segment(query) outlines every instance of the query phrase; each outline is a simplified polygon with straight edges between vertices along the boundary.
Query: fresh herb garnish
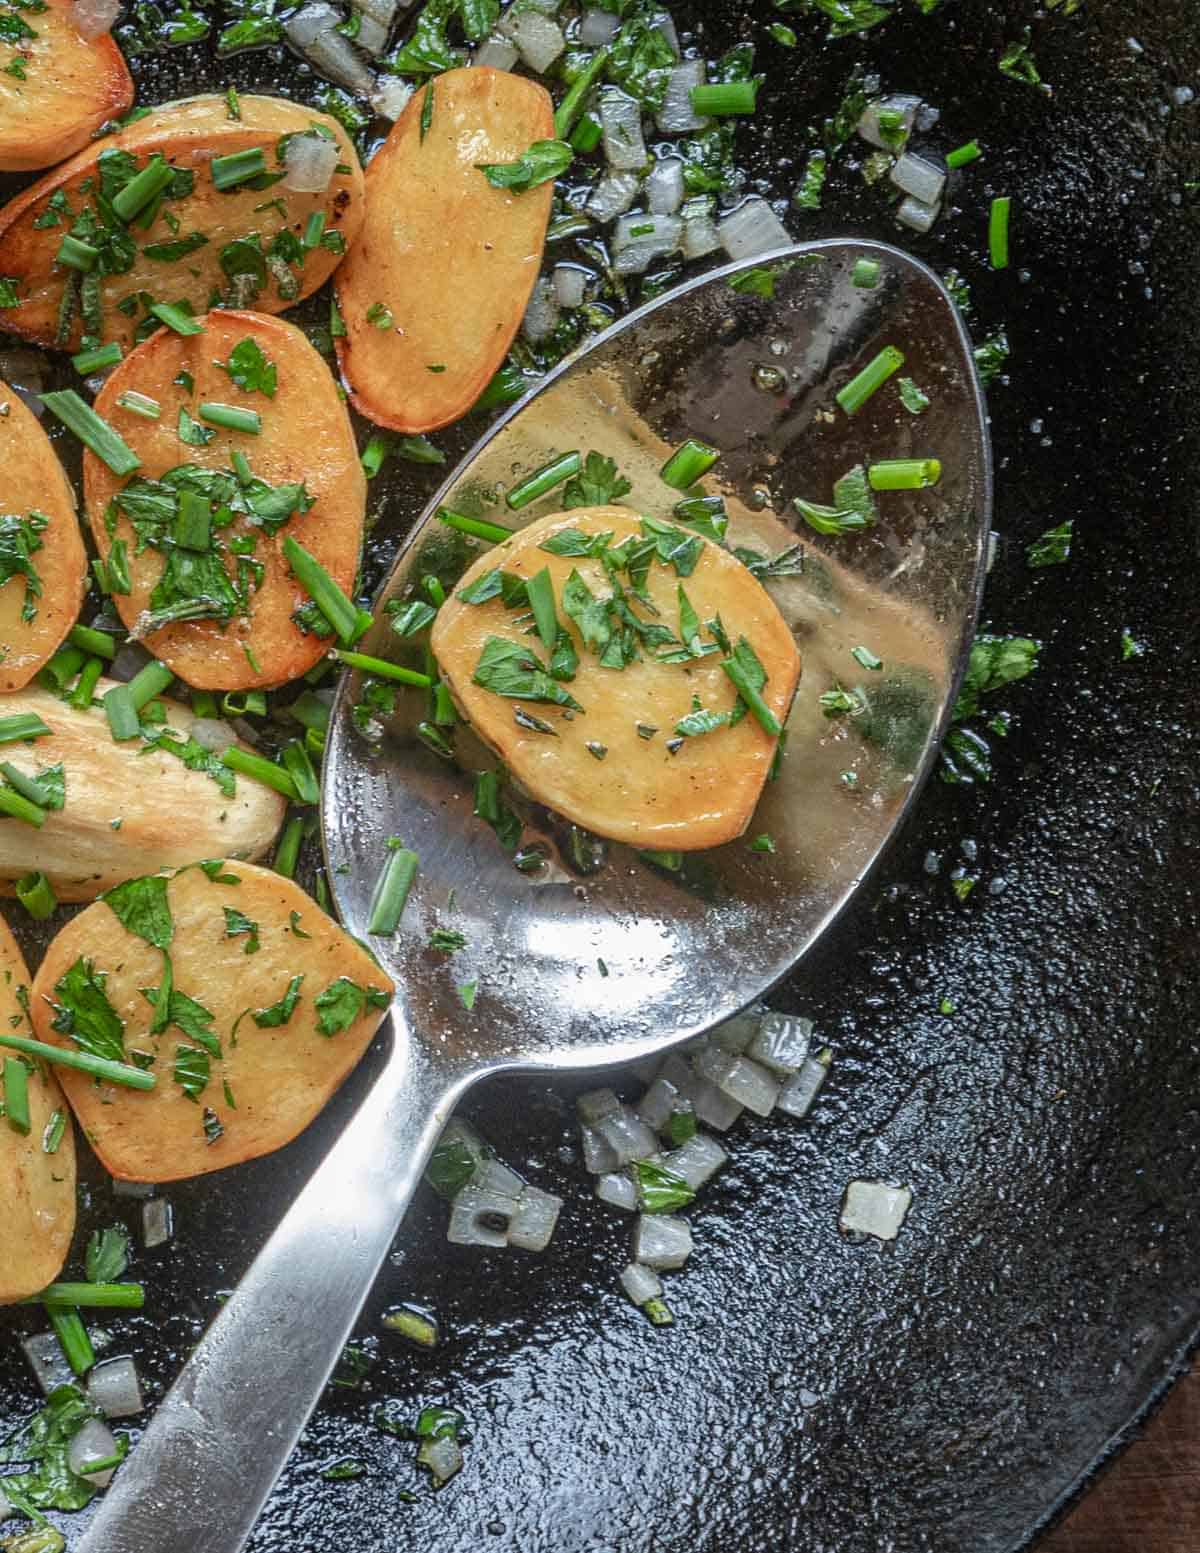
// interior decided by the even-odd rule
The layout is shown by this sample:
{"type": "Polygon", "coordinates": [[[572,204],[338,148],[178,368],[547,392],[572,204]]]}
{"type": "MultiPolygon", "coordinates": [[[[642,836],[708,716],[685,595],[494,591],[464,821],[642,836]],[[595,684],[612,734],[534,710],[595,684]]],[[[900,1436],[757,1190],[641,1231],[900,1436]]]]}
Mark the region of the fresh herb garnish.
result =
{"type": "Polygon", "coordinates": [[[476,164],[492,186],[521,193],[558,178],[571,164],[574,154],[571,146],[563,140],[552,139],[533,142],[522,155],[510,163],[476,164]]]}
{"type": "Polygon", "coordinates": [[[318,1017],[318,1030],[323,1035],[331,1037],[346,1030],[369,1008],[386,1008],[390,1000],[386,993],[371,986],[363,987],[343,975],[332,983],[313,1001],[318,1017]]]}

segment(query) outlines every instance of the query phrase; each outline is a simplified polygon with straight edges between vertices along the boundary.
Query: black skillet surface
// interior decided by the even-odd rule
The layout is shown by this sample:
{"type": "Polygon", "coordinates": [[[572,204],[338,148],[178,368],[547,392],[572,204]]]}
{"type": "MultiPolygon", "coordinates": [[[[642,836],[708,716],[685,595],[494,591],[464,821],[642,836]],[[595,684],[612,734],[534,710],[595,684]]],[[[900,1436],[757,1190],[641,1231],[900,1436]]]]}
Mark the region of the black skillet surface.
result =
{"type": "MultiPolygon", "coordinates": [[[[767,70],[757,171],[782,191],[856,61],[941,107],[940,147],[979,135],[989,154],[959,181],[955,211],[914,251],[973,282],[978,332],[1008,326],[1012,379],[992,389],[1001,539],[984,613],[988,626],[1043,639],[1042,669],[1000,700],[1014,715],[990,787],[934,785],[880,874],[775,1002],[811,1014],[836,1055],[831,1079],[809,1122],[739,1125],[732,1163],[694,1212],[698,1254],[669,1285],[677,1326],[655,1333],[615,1288],[629,1225],[589,1198],[574,1151],[568,1091],[514,1080],[491,1083],[468,1107],[486,1133],[530,1178],[568,1197],[560,1233],[544,1258],[448,1248],[441,1206],[419,1200],[360,1327],[372,1363],[360,1386],[330,1391],[252,1543],[255,1553],[421,1548],[613,1553],[772,1550],[1008,1553],[1024,1545],[1158,1393],[1200,1328],[1200,1238],[1196,1233],[1200,984],[1196,975],[1197,737],[1196,479],[1200,453],[1194,362],[1200,324],[1196,271],[1200,109],[1172,97],[1200,75],[1200,28],[1190,0],[1095,0],[1070,19],[1017,3],[949,0],[929,19],[910,8],[869,37],[818,47],[820,24],[800,18],[794,54],[766,40],[766,0],[748,13],[700,6],[707,52],[752,32],[767,70]],[[473,1436],[462,1476],[435,1497],[412,1466],[413,1449],[372,1427],[381,1403],[406,1420],[430,1401],[462,1408],[473,1436]],[[910,1182],[915,1206],[894,1247],[844,1245],[835,1226],[842,1187],[857,1174],[910,1182]],[[435,1356],[417,1356],[379,1333],[380,1312],[404,1299],[436,1308],[449,1338],[435,1356]],[[988,198],[1015,195],[1015,269],[992,276],[981,261],[988,198]],[[997,74],[995,60],[1027,23],[1053,99],[997,74]],[[1076,547],[1067,567],[1028,572],[1023,545],[1071,517],[1076,547]],[[321,1472],[346,1457],[363,1466],[358,1480],[330,1481],[321,1472]],[[949,876],[959,866],[979,882],[960,904],[949,876]],[[1124,628],[1144,653],[1122,659],[1124,628]]],[[[110,1322],[115,1352],[136,1351],[157,1395],[346,1112],[348,1093],[298,1146],[225,1178],[170,1190],[180,1231],[172,1248],[136,1259],[151,1295],[145,1320],[110,1322]]],[[[312,88],[268,55],[244,58],[219,75],[199,47],[141,72],[147,100],[227,79],[312,88]]],[[[844,169],[833,174],[822,216],[792,217],[796,236],[855,232],[894,238],[880,195],[844,169]]],[[[40,1323],[16,1311],[0,1323],[0,1423],[17,1421],[36,1401],[15,1341],[40,1323]]],[[[130,1214],[92,1168],[80,1229],[130,1214]]],[[[420,507],[422,493],[407,470],[408,489],[392,486],[376,549],[420,507]]]]}

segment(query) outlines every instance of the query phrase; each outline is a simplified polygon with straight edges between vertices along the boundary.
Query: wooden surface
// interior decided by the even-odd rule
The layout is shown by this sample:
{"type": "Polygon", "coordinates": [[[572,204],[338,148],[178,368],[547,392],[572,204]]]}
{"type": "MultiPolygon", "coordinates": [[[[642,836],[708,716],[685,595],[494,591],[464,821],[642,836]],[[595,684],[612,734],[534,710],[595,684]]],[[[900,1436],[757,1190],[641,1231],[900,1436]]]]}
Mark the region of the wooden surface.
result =
{"type": "Polygon", "coordinates": [[[1110,1468],[1061,1525],[1038,1545],[1037,1553],[1200,1553],[1200,1367],[1176,1386],[1161,1411],[1138,1440],[1110,1468]]]}

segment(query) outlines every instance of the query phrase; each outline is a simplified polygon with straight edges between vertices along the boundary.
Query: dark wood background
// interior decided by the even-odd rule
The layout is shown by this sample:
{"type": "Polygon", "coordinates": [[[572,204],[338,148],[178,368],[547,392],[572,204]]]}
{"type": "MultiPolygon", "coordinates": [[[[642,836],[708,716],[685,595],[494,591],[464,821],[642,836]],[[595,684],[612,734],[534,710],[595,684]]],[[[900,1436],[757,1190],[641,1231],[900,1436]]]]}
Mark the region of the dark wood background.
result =
{"type": "Polygon", "coordinates": [[[1198,1369],[1178,1384],[1143,1435],[1115,1463],[1061,1525],[1040,1544],[1037,1553],[1200,1553],[1200,1373],[1198,1369]]]}

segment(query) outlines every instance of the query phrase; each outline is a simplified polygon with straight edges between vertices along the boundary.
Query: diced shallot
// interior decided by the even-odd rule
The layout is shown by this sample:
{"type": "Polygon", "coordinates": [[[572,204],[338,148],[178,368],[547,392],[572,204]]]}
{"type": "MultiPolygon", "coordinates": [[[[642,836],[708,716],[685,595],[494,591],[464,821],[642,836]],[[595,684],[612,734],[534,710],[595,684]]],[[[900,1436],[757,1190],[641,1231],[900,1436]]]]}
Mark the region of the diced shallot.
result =
{"type": "Polygon", "coordinates": [[[839,1224],[843,1232],[869,1235],[883,1241],[890,1241],[896,1238],[911,1206],[913,1194],[910,1188],[879,1181],[858,1179],[850,1182],[846,1188],[839,1224]]]}
{"type": "Polygon", "coordinates": [[[605,86],[600,95],[600,120],[602,124],[605,156],[609,166],[618,171],[642,170],[649,158],[643,137],[640,103],[617,87],[605,86]]]}
{"type": "Polygon", "coordinates": [[[750,196],[746,201],[717,225],[722,244],[731,259],[746,259],[788,245],[791,240],[786,228],[767,201],[759,196],[750,196]]]}
{"type": "Polygon", "coordinates": [[[586,206],[586,213],[602,224],[606,224],[625,212],[632,206],[641,188],[641,180],[637,173],[610,171],[601,176],[592,190],[586,206]]]}
{"type": "Polygon", "coordinates": [[[115,1472],[114,1466],[98,1472],[89,1472],[89,1464],[108,1460],[117,1454],[117,1441],[105,1423],[98,1419],[90,1418],[76,1432],[69,1443],[67,1453],[67,1463],[71,1471],[80,1476],[86,1477],[87,1481],[99,1488],[107,1487],[115,1472]]]}
{"type": "Polygon", "coordinates": [[[691,102],[691,88],[705,83],[706,65],[703,59],[691,59],[683,61],[672,69],[668,77],[663,103],[657,114],[657,127],[665,134],[690,133],[707,127],[708,119],[695,115],[691,102]]]}
{"type": "Polygon", "coordinates": [[[340,154],[337,143],[322,136],[306,133],[293,135],[287,143],[284,155],[284,187],[293,192],[302,193],[323,193],[332,179],[340,154]]]}
{"type": "Polygon", "coordinates": [[[676,156],[655,162],[646,180],[646,196],[650,212],[656,215],[673,215],[678,212],[683,201],[684,190],[683,161],[676,156]]]}
{"type": "Polygon", "coordinates": [[[682,233],[682,221],[677,217],[642,214],[620,216],[612,238],[613,268],[615,273],[624,275],[644,273],[655,260],[676,253],[679,249],[682,233]]]}
{"type": "Polygon", "coordinates": [[[511,11],[501,24],[500,31],[509,37],[518,50],[522,61],[529,69],[538,74],[544,73],[565,50],[566,42],[563,32],[554,20],[535,11],[524,11],[514,15],[511,11]]]}
{"type": "Polygon", "coordinates": [[[235,734],[230,724],[219,719],[201,718],[194,722],[189,730],[190,736],[207,751],[218,752],[228,748],[235,740],[235,734]]]}
{"type": "Polygon", "coordinates": [[[921,100],[915,96],[895,95],[869,103],[861,116],[857,127],[859,135],[870,144],[882,149],[894,149],[911,134],[921,100]],[[899,115],[900,121],[897,133],[886,138],[880,127],[880,117],[882,113],[899,115]]]}
{"type": "Polygon", "coordinates": [[[807,1114],[827,1076],[831,1061],[831,1054],[827,1048],[816,1057],[806,1058],[796,1076],[784,1084],[776,1101],[776,1109],[795,1119],[801,1119],[807,1114]]]}
{"type": "Polygon", "coordinates": [[[541,1252],[549,1245],[563,1204],[563,1199],[532,1186],[526,1186],[517,1202],[508,1230],[508,1245],[534,1252],[541,1252]]]}
{"type": "Polygon", "coordinates": [[[471,1185],[487,1193],[492,1193],[505,1198],[511,1203],[516,1203],[526,1188],[526,1184],[518,1174],[499,1160],[493,1157],[485,1160],[477,1169],[471,1180],[471,1185]]]}
{"type": "Polygon", "coordinates": [[[678,1148],[666,1155],[664,1162],[665,1168],[683,1180],[695,1191],[704,1186],[728,1160],[728,1153],[716,1140],[702,1133],[696,1133],[678,1148]]]}
{"type": "Polygon", "coordinates": [[[412,83],[398,76],[386,75],[380,78],[370,99],[370,104],[374,112],[380,116],[394,122],[401,114],[414,94],[415,88],[412,83]]]}
{"type": "Polygon", "coordinates": [[[609,1088],[601,1088],[580,1094],[576,1102],[576,1108],[581,1121],[586,1126],[595,1126],[605,1118],[617,1114],[621,1109],[621,1102],[615,1092],[609,1088]]]}
{"type": "Polygon", "coordinates": [[[481,43],[473,56],[472,64],[477,67],[486,67],[504,71],[511,71],[519,57],[519,51],[512,41],[494,33],[481,43]]]}
{"type": "Polygon", "coordinates": [[[666,1126],[682,1097],[678,1088],[666,1078],[660,1076],[651,1083],[637,1106],[638,1115],[645,1123],[656,1131],[660,1131],[666,1126]]]}
{"type": "Polygon", "coordinates": [[[717,1026],[709,1032],[706,1044],[716,1046],[725,1051],[740,1055],[746,1051],[759,1026],[759,1017],[751,1012],[734,1017],[717,1026]]]}
{"type": "Polygon", "coordinates": [[[631,1176],[624,1172],[610,1172],[598,1178],[595,1188],[595,1194],[600,1200],[624,1211],[635,1211],[637,1206],[637,1189],[631,1176]]]}
{"type": "Polygon", "coordinates": [[[688,1221],[680,1216],[641,1213],[636,1221],[633,1240],[633,1260],[657,1271],[675,1269],[683,1266],[693,1250],[693,1239],[688,1221]]]}
{"type": "Polygon", "coordinates": [[[165,1199],[154,1198],[144,1202],[142,1210],[142,1223],[143,1243],[146,1249],[154,1249],[167,1243],[174,1237],[173,1214],[170,1202],[165,1199]]]}
{"type": "Polygon", "coordinates": [[[904,199],[897,211],[897,221],[902,225],[922,235],[929,233],[940,213],[940,204],[936,206],[928,205],[910,195],[904,199]]]}
{"type": "Polygon", "coordinates": [[[509,1228],[516,1204],[511,1198],[483,1191],[469,1183],[459,1191],[453,1200],[447,1238],[451,1243],[497,1248],[507,1245],[509,1228]]]}
{"type": "Polygon", "coordinates": [[[614,1150],[618,1167],[649,1157],[658,1151],[658,1142],[654,1134],[640,1119],[630,1107],[622,1107],[618,1113],[601,1119],[595,1129],[602,1139],[614,1150]]]}
{"type": "Polygon", "coordinates": [[[615,13],[600,9],[590,8],[582,15],[579,31],[579,42],[582,47],[592,49],[602,47],[610,42],[620,26],[620,19],[615,13]]]}
{"type": "Polygon", "coordinates": [[[584,302],[589,274],[587,270],[571,264],[560,264],[555,267],[552,276],[557,303],[564,309],[570,310],[580,307],[584,302]]]}
{"type": "Polygon", "coordinates": [[[713,213],[712,200],[706,197],[699,197],[686,202],[682,208],[683,231],[681,241],[681,250],[686,259],[695,259],[704,257],[716,251],[721,245],[721,238],[713,213]]]}
{"type": "Polygon", "coordinates": [[[788,1079],[799,1072],[808,1054],[813,1030],[812,1020],[773,1011],[763,1017],[746,1051],[747,1056],[766,1067],[783,1079],[788,1079]]]}
{"type": "Polygon", "coordinates": [[[289,43],[322,76],[358,96],[370,97],[376,85],[361,57],[347,38],[335,30],[342,20],[341,13],[323,0],[310,0],[283,23],[284,33],[289,43]]]}
{"type": "Polygon", "coordinates": [[[423,1440],[418,1452],[417,1463],[430,1471],[435,1489],[440,1488],[460,1471],[464,1463],[462,1448],[455,1439],[446,1437],[423,1440]]]}
{"type": "Polygon", "coordinates": [[[522,330],[526,338],[535,345],[546,339],[558,325],[560,312],[552,282],[547,277],[541,277],[535,284],[524,316],[522,330]]]}
{"type": "Polygon", "coordinates": [[[581,1129],[584,1168],[591,1174],[604,1175],[616,1170],[618,1166],[616,1151],[612,1147],[598,1132],[591,1128],[585,1127],[581,1129]]]}
{"type": "Polygon", "coordinates": [[[773,1108],[780,1087],[778,1081],[766,1069],[746,1058],[714,1049],[696,1055],[695,1064],[697,1073],[708,1080],[734,1101],[761,1116],[767,1116],[773,1108]]]}
{"type": "Polygon", "coordinates": [[[653,1269],[633,1261],[625,1267],[620,1276],[620,1281],[623,1289],[633,1304],[640,1307],[649,1300],[662,1298],[664,1284],[653,1269]]]}
{"type": "Polygon", "coordinates": [[[144,1406],[137,1369],[134,1360],[128,1356],[101,1362],[94,1367],[89,1377],[87,1392],[89,1400],[109,1418],[121,1418],[133,1416],[143,1411],[144,1406]]]}
{"type": "Polygon", "coordinates": [[[374,59],[383,53],[387,45],[388,29],[364,13],[360,18],[354,41],[359,49],[374,59]]]}
{"type": "MultiPolygon", "coordinates": [[[[390,29],[399,8],[398,0],[351,0],[351,7],[365,18],[369,18],[386,31],[390,29]]],[[[401,0],[406,6],[410,0],[401,0]]]]}
{"type": "Polygon", "coordinates": [[[929,206],[939,205],[946,186],[946,174],[944,170],[925,158],[906,151],[897,161],[890,173],[891,181],[906,194],[929,206]]]}
{"type": "Polygon", "coordinates": [[[74,1375],[55,1333],[50,1331],[26,1338],[21,1345],[43,1393],[48,1395],[59,1386],[73,1382],[74,1375]]]}
{"type": "Polygon", "coordinates": [[[109,32],[121,11],[121,0],[71,0],[70,11],[76,29],[83,38],[90,40],[109,32]]]}

